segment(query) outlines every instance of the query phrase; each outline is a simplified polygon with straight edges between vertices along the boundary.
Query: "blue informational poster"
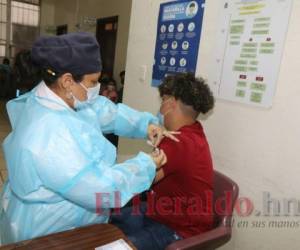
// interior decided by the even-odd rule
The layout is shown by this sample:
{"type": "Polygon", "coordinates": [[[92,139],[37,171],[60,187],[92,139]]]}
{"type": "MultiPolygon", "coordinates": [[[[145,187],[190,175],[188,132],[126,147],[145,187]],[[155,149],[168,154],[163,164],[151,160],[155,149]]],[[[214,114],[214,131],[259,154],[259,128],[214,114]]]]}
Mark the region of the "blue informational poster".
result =
{"type": "Polygon", "coordinates": [[[195,72],[197,64],[198,55],[202,26],[203,17],[205,4],[205,0],[180,0],[161,4],[160,9],[157,31],[156,47],[155,52],[155,59],[153,67],[152,86],[159,86],[163,78],[167,75],[185,72],[195,72]]]}

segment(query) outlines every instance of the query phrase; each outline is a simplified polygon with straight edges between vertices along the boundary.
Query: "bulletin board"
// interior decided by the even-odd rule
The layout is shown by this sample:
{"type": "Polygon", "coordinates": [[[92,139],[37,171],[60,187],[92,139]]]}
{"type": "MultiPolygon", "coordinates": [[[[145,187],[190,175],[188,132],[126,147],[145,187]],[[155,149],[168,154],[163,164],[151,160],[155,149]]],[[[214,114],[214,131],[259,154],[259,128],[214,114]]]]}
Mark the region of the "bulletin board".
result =
{"type": "Polygon", "coordinates": [[[187,72],[195,72],[196,70],[201,33],[202,27],[202,23],[205,5],[205,0],[186,0],[181,1],[174,1],[162,4],[161,3],[157,28],[157,34],[154,63],[153,67],[152,86],[156,87],[160,85],[161,81],[166,75],[171,74],[187,72]]]}
{"type": "Polygon", "coordinates": [[[209,82],[213,89],[216,97],[230,101],[268,108],[271,107],[275,93],[288,27],[292,6],[292,0],[220,0],[221,15],[214,50],[215,53],[210,67],[209,82]]]}

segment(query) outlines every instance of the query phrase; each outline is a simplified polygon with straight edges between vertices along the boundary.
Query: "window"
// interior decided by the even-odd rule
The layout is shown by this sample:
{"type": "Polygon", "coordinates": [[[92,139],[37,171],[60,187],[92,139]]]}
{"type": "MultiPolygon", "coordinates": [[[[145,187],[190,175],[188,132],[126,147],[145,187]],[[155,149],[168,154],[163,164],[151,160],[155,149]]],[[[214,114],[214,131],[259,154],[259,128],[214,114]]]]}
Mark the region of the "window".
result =
{"type": "Polygon", "coordinates": [[[6,0],[0,0],[0,56],[1,58],[5,56],[5,52],[6,36],[6,28],[7,14],[6,16],[7,9],[6,0]]]}
{"type": "Polygon", "coordinates": [[[22,2],[31,4],[36,5],[40,5],[40,0],[15,0],[18,2],[22,2]]]}
{"type": "Polygon", "coordinates": [[[39,6],[20,2],[18,1],[12,1],[12,23],[15,24],[19,24],[29,26],[33,26],[38,27],[39,25],[39,6]]]}
{"type": "Polygon", "coordinates": [[[5,55],[5,45],[0,45],[0,57],[2,57],[2,59],[5,55]]]}
{"type": "Polygon", "coordinates": [[[9,43],[11,48],[8,57],[15,57],[16,53],[21,50],[30,48],[33,42],[39,34],[40,12],[40,0],[0,0],[0,57],[4,57],[6,44],[9,43]],[[7,8],[10,8],[11,14],[11,20],[8,20],[7,13],[7,8]],[[10,27],[10,37],[7,37],[7,27],[10,27]],[[10,1],[11,5],[7,4],[8,1],[10,1]],[[6,24],[9,23],[9,25],[6,24]]]}

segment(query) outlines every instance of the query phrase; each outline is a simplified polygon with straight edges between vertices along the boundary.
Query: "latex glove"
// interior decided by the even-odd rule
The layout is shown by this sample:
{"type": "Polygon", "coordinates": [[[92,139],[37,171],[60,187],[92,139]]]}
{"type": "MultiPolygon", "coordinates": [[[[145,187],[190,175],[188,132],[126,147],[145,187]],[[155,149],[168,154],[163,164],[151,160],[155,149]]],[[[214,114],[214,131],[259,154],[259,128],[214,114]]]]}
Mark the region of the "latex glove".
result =
{"type": "Polygon", "coordinates": [[[168,131],[164,128],[160,126],[154,124],[150,124],[148,127],[148,137],[154,147],[157,147],[165,136],[177,142],[179,142],[179,141],[175,136],[176,134],[180,134],[180,132],[170,131],[168,131]]]}
{"type": "Polygon", "coordinates": [[[167,163],[167,157],[164,152],[163,150],[159,149],[158,149],[154,151],[149,155],[151,156],[153,160],[156,165],[157,169],[159,169],[164,165],[167,163]]]}

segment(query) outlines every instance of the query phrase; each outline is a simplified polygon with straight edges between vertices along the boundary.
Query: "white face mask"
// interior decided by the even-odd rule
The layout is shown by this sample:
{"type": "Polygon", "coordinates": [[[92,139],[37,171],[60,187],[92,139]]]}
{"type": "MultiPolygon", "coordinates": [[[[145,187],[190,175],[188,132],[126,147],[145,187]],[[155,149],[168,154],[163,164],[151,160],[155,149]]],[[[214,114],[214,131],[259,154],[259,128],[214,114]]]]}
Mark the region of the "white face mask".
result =
{"type": "Polygon", "coordinates": [[[81,83],[80,84],[87,92],[87,98],[86,102],[90,103],[94,101],[99,95],[101,84],[98,82],[95,87],[89,88],[86,87],[86,86],[81,83]]]}
{"type": "Polygon", "coordinates": [[[159,111],[157,114],[158,121],[161,126],[164,126],[164,115],[159,111]]]}
{"type": "MultiPolygon", "coordinates": [[[[160,110],[157,114],[157,117],[159,121],[159,124],[163,126],[164,126],[165,119],[166,115],[170,113],[171,111],[171,109],[167,110],[163,115],[160,110]]],[[[168,99],[164,101],[163,102],[161,105],[161,106],[168,102],[170,99],[168,99]]]]}
{"type": "Polygon", "coordinates": [[[79,108],[87,104],[91,104],[92,103],[96,100],[99,95],[101,84],[98,82],[96,86],[91,88],[87,88],[86,86],[81,83],[79,83],[87,92],[87,99],[85,101],[81,101],[73,95],[74,103],[74,108],[78,109],[79,108]]]}

